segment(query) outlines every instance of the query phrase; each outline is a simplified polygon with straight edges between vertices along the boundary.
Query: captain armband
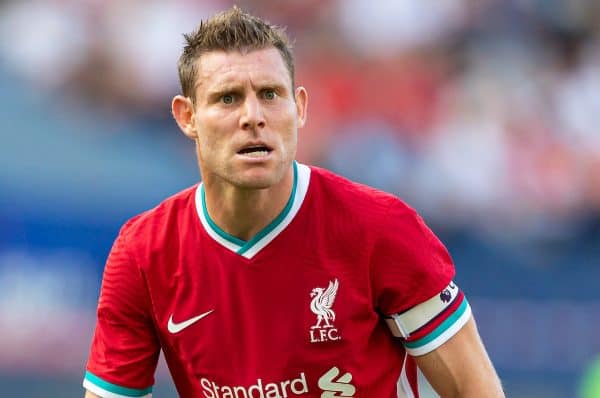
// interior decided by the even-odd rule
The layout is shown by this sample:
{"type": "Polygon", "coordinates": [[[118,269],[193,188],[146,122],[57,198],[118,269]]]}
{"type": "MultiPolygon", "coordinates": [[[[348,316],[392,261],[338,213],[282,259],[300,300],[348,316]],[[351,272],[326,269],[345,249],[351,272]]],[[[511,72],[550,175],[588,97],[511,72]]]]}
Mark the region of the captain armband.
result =
{"type": "Polygon", "coordinates": [[[437,348],[455,334],[468,320],[471,314],[471,310],[463,292],[451,281],[450,284],[439,293],[427,300],[403,312],[386,316],[385,320],[394,336],[402,339],[407,352],[412,355],[422,355],[437,348]]]}

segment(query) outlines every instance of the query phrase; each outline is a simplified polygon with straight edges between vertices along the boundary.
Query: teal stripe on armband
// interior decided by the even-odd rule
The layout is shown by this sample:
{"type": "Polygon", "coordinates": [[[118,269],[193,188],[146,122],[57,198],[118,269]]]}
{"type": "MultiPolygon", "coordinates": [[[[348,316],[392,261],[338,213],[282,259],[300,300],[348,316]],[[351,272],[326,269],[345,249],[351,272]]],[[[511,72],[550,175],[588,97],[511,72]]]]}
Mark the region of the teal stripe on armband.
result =
{"type": "Polygon", "coordinates": [[[404,343],[405,347],[409,349],[416,349],[420,347],[424,346],[436,339],[454,325],[464,314],[467,310],[469,305],[465,297],[461,304],[452,315],[443,322],[434,330],[429,334],[416,341],[408,342],[404,343]]]}
{"type": "Polygon", "coordinates": [[[85,379],[97,386],[107,391],[115,394],[124,396],[129,397],[144,397],[152,392],[152,386],[144,389],[136,389],[123,387],[115,384],[110,383],[102,379],[88,371],[86,371],[85,375],[85,379]]]}

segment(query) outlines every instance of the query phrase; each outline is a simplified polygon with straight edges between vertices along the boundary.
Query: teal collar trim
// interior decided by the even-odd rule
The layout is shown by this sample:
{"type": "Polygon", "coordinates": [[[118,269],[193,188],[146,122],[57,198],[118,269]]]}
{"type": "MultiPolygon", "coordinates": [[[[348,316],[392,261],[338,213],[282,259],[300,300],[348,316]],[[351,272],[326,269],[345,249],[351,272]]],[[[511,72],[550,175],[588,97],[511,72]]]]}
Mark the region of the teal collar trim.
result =
{"type": "Polygon", "coordinates": [[[293,182],[292,191],[286,205],[279,215],[268,225],[255,235],[252,239],[245,241],[229,234],[221,229],[210,217],[206,208],[205,195],[203,184],[199,185],[196,192],[196,205],[198,214],[203,225],[210,236],[222,245],[242,256],[250,258],[277,236],[291,221],[299,209],[308,188],[310,169],[306,166],[299,164],[293,161],[293,171],[294,175],[293,182]]]}

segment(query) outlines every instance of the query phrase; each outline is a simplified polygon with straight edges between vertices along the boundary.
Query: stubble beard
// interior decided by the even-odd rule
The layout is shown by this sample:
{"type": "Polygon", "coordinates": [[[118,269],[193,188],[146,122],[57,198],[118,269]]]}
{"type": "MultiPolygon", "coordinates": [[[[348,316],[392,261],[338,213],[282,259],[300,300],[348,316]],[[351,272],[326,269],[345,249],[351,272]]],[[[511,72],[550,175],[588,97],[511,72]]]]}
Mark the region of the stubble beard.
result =
{"type": "Polygon", "coordinates": [[[196,145],[196,152],[198,164],[203,181],[209,179],[223,187],[227,186],[247,191],[268,189],[280,183],[285,178],[286,174],[291,167],[296,155],[296,147],[286,153],[283,159],[275,160],[276,165],[272,167],[265,166],[266,170],[262,170],[259,175],[255,175],[247,170],[237,170],[234,162],[221,160],[220,162],[213,163],[210,159],[202,158],[199,143],[197,140],[196,145]],[[206,167],[201,167],[204,162],[206,167]]]}
{"type": "Polygon", "coordinates": [[[247,190],[258,190],[267,189],[277,185],[284,179],[287,169],[291,166],[291,162],[285,162],[281,161],[274,169],[267,171],[261,171],[258,175],[254,175],[250,171],[251,175],[246,175],[247,171],[236,172],[232,170],[231,173],[225,173],[230,176],[225,178],[227,182],[238,189],[247,190]]]}

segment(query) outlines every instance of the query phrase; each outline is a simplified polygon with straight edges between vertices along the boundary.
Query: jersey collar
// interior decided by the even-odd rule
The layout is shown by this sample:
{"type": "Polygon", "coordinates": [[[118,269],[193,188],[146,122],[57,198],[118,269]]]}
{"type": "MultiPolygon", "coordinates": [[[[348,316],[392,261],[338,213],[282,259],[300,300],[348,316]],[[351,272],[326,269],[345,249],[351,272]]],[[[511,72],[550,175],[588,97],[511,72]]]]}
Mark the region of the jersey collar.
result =
{"type": "Polygon", "coordinates": [[[293,219],[299,210],[303,202],[307,192],[310,179],[310,168],[305,165],[293,161],[294,178],[292,190],[290,197],[286,205],[282,211],[274,220],[251,239],[247,241],[242,240],[231,235],[221,229],[210,217],[206,208],[204,189],[201,182],[196,189],[195,197],[196,209],[202,225],[206,231],[213,239],[226,248],[244,257],[249,259],[253,257],[281,233],[293,219]]]}

